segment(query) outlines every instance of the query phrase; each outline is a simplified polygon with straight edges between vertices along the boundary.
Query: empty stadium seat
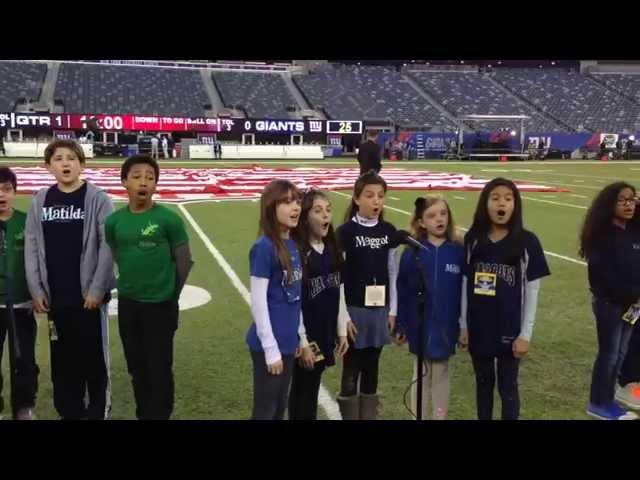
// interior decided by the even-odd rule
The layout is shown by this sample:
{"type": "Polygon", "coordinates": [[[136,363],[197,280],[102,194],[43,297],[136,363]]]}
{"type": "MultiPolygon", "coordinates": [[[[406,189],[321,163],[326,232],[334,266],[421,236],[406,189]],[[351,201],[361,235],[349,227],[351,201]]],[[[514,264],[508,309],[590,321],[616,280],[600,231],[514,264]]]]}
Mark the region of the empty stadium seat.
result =
{"type": "Polygon", "coordinates": [[[108,113],[189,116],[204,116],[204,104],[209,102],[199,71],[127,66],[97,65],[61,63],[54,98],[64,101],[65,112],[78,113],[108,113]]]}

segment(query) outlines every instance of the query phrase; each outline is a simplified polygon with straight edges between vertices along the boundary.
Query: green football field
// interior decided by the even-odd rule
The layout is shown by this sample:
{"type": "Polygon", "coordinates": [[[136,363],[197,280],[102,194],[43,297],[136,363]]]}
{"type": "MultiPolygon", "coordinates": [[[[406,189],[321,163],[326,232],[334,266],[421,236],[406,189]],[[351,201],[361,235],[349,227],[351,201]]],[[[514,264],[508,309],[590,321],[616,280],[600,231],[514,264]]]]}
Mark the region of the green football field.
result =
{"type": "MultiPolygon", "coordinates": [[[[520,384],[523,419],[585,419],[591,368],[595,356],[596,338],[585,265],[577,256],[577,234],[592,197],[606,184],[622,179],[640,186],[640,162],[547,162],[534,163],[452,162],[396,162],[388,166],[435,171],[469,173],[486,179],[498,176],[568,189],[565,193],[523,193],[525,226],[538,235],[546,252],[552,275],[543,281],[530,355],[521,364],[520,384]]],[[[248,253],[257,233],[258,203],[250,200],[194,203],[171,206],[183,216],[188,228],[195,265],[187,284],[207,289],[213,299],[207,304],[181,312],[180,326],[175,341],[176,400],[174,414],[175,419],[246,419],[250,414],[252,396],[251,363],[244,337],[252,319],[246,299],[249,282],[248,253]]],[[[412,359],[406,348],[392,345],[384,348],[381,360],[379,391],[382,396],[381,419],[410,419],[403,396],[411,379],[412,359]]],[[[124,361],[116,320],[113,316],[110,323],[113,419],[135,419],[131,385],[124,361]]],[[[475,384],[468,353],[458,353],[452,358],[450,369],[452,377],[450,419],[475,419],[475,384]]],[[[36,413],[40,419],[55,419],[50,378],[48,338],[45,317],[40,317],[36,360],[41,368],[40,387],[36,413]]],[[[385,216],[399,228],[407,228],[415,197],[425,192],[392,190],[387,193],[385,216]]],[[[442,192],[450,203],[457,226],[464,228],[470,225],[479,192],[442,192]]],[[[342,367],[339,363],[324,374],[323,383],[331,397],[322,403],[332,413],[342,367]]],[[[349,201],[349,192],[332,192],[334,226],[339,225],[349,201]]],[[[5,380],[4,399],[8,400],[8,354],[5,350],[2,369],[5,380]]],[[[19,196],[17,208],[26,209],[31,198],[19,196]]],[[[314,162],[288,162],[282,166],[310,165],[314,162]]],[[[200,166],[214,162],[184,163],[180,166],[200,166]]],[[[497,398],[494,416],[499,417],[500,403],[497,398]]],[[[257,162],[227,162],[224,166],[257,162]]],[[[315,165],[328,166],[332,162],[318,161],[315,165]]],[[[321,418],[328,418],[325,409],[320,408],[321,418]]],[[[335,161],[336,166],[355,165],[335,161]]]]}

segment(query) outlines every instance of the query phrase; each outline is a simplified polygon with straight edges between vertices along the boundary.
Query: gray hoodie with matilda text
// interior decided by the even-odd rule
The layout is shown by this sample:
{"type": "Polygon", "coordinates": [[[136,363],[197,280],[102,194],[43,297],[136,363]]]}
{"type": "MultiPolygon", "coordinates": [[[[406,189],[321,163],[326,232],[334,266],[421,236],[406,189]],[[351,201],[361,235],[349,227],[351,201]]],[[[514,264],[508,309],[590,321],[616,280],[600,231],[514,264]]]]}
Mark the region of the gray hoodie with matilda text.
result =
{"type": "MultiPolygon", "coordinates": [[[[112,254],[110,249],[105,240],[104,226],[106,219],[113,211],[113,205],[107,193],[88,181],[85,199],[85,212],[82,249],[80,261],[80,277],[82,294],[85,298],[89,294],[96,298],[103,299],[116,285],[115,281],[112,254]]],[[[26,219],[25,234],[25,269],[27,283],[30,293],[33,298],[45,297],[50,304],[51,297],[47,274],[44,236],[41,218],[43,206],[47,192],[51,187],[40,189],[34,196],[26,219]]]]}

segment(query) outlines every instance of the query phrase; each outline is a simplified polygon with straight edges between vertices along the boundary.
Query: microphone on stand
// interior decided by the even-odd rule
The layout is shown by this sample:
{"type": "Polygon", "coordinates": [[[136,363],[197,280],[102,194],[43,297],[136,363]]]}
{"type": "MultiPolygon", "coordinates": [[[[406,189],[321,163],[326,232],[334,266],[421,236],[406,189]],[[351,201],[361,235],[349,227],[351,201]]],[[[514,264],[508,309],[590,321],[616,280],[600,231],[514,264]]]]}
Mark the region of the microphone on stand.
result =
{"type": "Polygon", "coordinates": [[[405,230],[397,230],[394,239],[396,244],[404,244],[412,247],[415,249],[420,249],[424,250],[429,251],[429,248],[411,236],[409,232],[405,230]]]}

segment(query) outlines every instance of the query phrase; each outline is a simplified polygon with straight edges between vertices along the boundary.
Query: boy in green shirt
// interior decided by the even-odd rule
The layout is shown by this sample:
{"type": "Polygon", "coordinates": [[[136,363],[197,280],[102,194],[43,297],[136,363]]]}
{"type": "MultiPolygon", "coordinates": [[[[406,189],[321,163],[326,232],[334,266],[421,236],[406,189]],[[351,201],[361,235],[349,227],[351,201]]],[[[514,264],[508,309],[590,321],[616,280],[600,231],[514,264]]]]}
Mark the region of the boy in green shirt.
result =
{"type": "Polygon", "coordinates": [[[106,241],[111,248],[119,271],[118,284],[118,315],[119,329],[128,369],[131,376],[136,404],[136,415],[138,419],[169,419],[173,409],[174,398],[173,363],[173,342],[178,323],[178,299],[192,265],[187,233],[180,216],[168,208],[154,203],[152,197],[155,191],[159,175],[158,163],[146,155],[135,155],[125,161],[121,169],[121,179],[129,197],[128,205],[114,212],[107,220],[105,226],[106,241]]]}
{"type": "MultiPolygon", "coordinates": [[[[11,380],[11,402],[13,419],[26,420],[36,419],[33,412],[38,386],[37,380],[39,371],[35,361],[35,345],[37,328],[30,297],[25,277],[24,254],[24,234],[26,214],[13,208],[17,187],[17,179],[13,171],[7,167],[0,167],[0,363],[2,359],[5,337],[9,336],[9,345],[11,380]]],[[[2,372],[0,368],[0,414],[4,409],[4,401],[1,395],[3,384],[2,372]]]]}

